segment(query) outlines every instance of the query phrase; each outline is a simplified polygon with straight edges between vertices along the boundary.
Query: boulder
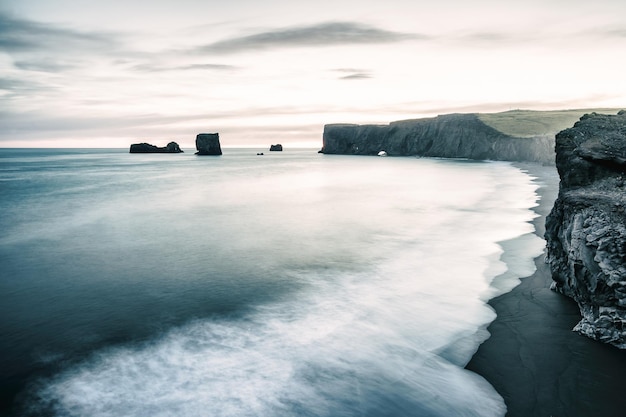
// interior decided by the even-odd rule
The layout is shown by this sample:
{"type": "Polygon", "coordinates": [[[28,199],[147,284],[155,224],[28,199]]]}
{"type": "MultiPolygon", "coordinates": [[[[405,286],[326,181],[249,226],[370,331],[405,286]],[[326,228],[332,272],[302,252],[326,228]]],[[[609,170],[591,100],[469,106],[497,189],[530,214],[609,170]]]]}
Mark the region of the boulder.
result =
{"type": "Polygon", "coordinates": [[[219,133],[202,133],[197,135],[196,140],[196,148],[197,150],[196,155],[222,155],[222,152],[219,139],[219,133]]]}
{"type": "Polygon", "coordinates": [[[583,319],[573,328],[585,336],[626,349],[626,111],[622,111],[615,115],[601,115],[593,113],[584,116],[571,128],[556,134],[556,163],[560,178],[559,195],[546,222],[547,261],[550,265],[553,281],[551,288],[574,299],[578,304],[583,319]]]}

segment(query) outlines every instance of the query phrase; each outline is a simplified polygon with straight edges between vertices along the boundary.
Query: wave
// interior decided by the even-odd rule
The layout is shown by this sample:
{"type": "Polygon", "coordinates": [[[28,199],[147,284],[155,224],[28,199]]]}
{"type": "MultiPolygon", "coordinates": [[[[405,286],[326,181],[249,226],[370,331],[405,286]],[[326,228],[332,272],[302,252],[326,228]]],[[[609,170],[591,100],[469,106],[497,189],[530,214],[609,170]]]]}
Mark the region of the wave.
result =
{"type": "MultiPolygon", "coordinates": [[[[245,186],[249,193],[223,192],[221,222],[214,223],[208,240],[233,250],[231,262],[255,263],[264,270],[258,278],[298,283],[287,295],[255,304],[234,314],[214,314],[171,329],[147,342],[101,347],[83,361],[39,382],[28,400],[30,413],[66,416],[352,416],[502,416],[507,411],[502,398],[483,378],[462,368],[486,336],[486,326],[496,317],[485,301],[533,272],[532,259],[540,253],[543,241],[532,234],[533,207],[537,198],[531,178],[506,163],[477,163],[389,158],[377,159],[376,182],[363,181],[372,168],[366,161],[345,157],[312,171],[294,173],[295,181],[274,187],[271,196],[259,190],[278,183],[275,176],[245,186]]],[[[198,192],[186,201],[185,211],[199,212],[207,204],[198,192]]],[[[203,231],[194,236],[190,224],[185,227],[198,243],[205,235],[203,231]]],[[[202,255],[201,250],[191,258],[196,263],[202,255]]],[[[229,184],[220,190],[242,189],[229,184]]],[[[248,181],[247,174],[235,181],[248,181]]]]}

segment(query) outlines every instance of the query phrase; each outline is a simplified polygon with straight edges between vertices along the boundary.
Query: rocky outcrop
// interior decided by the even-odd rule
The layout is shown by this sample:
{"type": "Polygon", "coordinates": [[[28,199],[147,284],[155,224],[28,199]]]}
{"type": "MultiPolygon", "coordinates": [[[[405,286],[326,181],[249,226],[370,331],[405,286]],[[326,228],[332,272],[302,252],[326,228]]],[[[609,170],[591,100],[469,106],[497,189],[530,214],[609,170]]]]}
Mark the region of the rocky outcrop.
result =
{"type": "Polygon", "coordinates": [[[202,133],[197,135],[196,140],[196,148],[197,150],[196,155],[222,155],[222,152],[218,133],[202,133]]]}
{"type": "Polygon", "coordinates": [[[578,304],[583,318],[574,329],[589,337],[626,349],[626,114],[626,110],[614,115],[589,114],[584,116],[571,128],[558,133],[556,137],[556,163],[560,178],[559,195],[546,222],[546,236],[549,262],[553,278],[552,289],[573,298],[578,304]]]}
{"type": "Polygon", "coordinates": [[[130,149],[130,153],[183,153],[179,146],[176,142],[169,142],[166,147],[159,147],[146,143],[131,144],[130,149]]]}
{"type": "Polygon", "coordinates": [[[554,138],[550,136],[524,137],[515,137],[503,133],[482,122],[476,114],[450,114],[430,118],[400,121],[385,125],[330,124],[324,127],[322,154],[334,154],[376,155],[383,149],[391,156],[417,156],[490,160],[527,161],[546,163],[554,163],[554,138]]]}
{"type": "Polygon", "coordinates": [[[283,148],[281,144],[272,144],[270,147],[269,151],[283,151],[283,148]]]}

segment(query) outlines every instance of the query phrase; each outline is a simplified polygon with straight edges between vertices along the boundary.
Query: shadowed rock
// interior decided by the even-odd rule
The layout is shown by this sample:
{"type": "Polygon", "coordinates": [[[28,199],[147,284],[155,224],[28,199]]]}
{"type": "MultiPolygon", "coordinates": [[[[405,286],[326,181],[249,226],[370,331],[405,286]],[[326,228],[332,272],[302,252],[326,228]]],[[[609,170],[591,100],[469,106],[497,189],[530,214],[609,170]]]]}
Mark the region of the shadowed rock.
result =
{"type": "Polygon", "coordinates": [[[159,147],[147,143],[131,144],[130,149],[130,153],[183,153],[179,146],[176,142],[171,142],[165,147],[159,147]]]}
{"type": "Polygon", "coordinates": [[[281,144],[272,144],[269,150],[272,151],[283,151],[283,148],[281,144]]]}
{"type": "Polygon", "coordinates": [[[219,133],[202,133],[197,135],[196,140],[196,146],[197,150],[196,155],[222,155],[222,152],[219,139],[219,133]]]}
{"type": "Polygon", "coordinates": [[[622,111],[615,115],[602,115],[593,113],[582,117],[574,126],[556,135],[556,163],[560,178],[559,196],[546,222],[546,235],[548,256],[553,278],[552,289],[568,296],[577,301],[583,318],[574,329],[587,336],[626,349],[626,188],[624,184],[626,177],[626,112],[622,111]]]}

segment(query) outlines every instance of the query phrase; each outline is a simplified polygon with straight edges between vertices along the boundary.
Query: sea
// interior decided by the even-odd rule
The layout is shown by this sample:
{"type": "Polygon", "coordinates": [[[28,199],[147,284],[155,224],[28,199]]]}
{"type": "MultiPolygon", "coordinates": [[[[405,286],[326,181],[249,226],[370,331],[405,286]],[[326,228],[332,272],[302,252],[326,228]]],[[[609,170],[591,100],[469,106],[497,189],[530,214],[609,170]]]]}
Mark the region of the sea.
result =
{"type": "Polygon", "coordinates": [[[511,289],[536,269],[532,259],[542,253],[545,242],[533,233],[532,219],[538,199],[535,179],[510,163],[431,158],[322,155],[315,149],[286,149],[280,153],[248,148],[224,149],[222,156],[196,156],[190,148],[180,154],[131,154],[125,149],[0,149],[0,415],[11,416],[163,417],[168,416],[281,416],[351,417],[356,416],[502,416],[507,412],[503,399],[483,377],[463,368],[488,335],[487,326],[496,317],[487,300],[511,289]]]}

